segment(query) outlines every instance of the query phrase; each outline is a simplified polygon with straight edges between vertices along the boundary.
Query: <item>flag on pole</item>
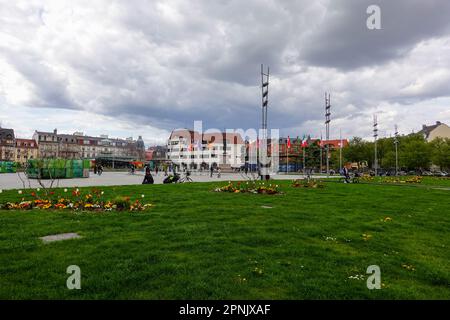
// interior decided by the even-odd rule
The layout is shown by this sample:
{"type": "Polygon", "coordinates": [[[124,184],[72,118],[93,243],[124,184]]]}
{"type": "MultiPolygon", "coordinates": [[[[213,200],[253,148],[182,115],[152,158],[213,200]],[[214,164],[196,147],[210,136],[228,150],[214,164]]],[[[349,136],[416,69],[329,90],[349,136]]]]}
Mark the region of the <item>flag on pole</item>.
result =
{"type": "Polygon", "coordinates": [[[303,148],[308,146],[308,141],[305,135],[304,135],[302,140],[302,144],[301,145],[303,148]]]}
{"type": "Polygon", "coordinates": [[[289,135],[288,137],[287,144],[287,148],[290,149],[291,147],[291,141],[289,135]]]}

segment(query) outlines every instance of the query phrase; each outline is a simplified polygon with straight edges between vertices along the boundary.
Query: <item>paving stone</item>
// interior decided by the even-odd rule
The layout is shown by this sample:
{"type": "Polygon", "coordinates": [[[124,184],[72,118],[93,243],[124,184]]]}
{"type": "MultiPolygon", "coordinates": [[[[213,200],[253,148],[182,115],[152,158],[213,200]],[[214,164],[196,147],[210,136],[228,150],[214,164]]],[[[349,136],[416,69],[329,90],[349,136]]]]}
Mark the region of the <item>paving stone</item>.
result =
{"type": "Polygon", "coordinates": [[[82,238],[76,233],[63,233],[65,234],[47,235],[49,236],[40,237],[41,240],[45,243],[50,243],[50,242],[66,240],[73,239],[82,238]]]}

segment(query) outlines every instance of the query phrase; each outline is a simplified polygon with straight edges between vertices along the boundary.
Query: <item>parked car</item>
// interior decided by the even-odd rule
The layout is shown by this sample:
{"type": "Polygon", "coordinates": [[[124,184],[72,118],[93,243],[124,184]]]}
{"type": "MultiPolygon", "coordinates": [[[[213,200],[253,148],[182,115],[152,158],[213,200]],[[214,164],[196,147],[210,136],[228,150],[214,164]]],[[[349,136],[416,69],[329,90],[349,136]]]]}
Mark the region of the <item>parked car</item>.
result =
{"type": "Polygon", "coordinates": [[[434,176],[439,177],[448,177],[449,174],[447,172],[443,171],[437,171],[433,173],[434,176]]]}

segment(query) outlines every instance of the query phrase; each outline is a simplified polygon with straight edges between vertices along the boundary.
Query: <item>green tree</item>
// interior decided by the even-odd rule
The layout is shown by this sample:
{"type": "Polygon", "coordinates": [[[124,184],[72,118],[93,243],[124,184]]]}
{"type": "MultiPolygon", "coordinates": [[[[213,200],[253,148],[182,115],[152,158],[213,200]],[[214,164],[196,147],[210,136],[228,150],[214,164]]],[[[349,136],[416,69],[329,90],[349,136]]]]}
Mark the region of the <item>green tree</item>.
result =
{"type": "Polygon", "coordinates": [[[430,168],[431,162],[431,148],[422,135],[418,134],[406,136],[400,140],[399,149],[399,157],[401,166],[409,170],[425,170],[430,168]]]}
{"type": "Polygon", "coordinates": [[[445,139],[441,138],[437,138],[430,142],[431,152],[431,157],[432,163],[440,168],[440,170],[448,170],[450,167],[450,139],[446,138],[445,139]]]}
{"type": "Polygon", "coordinates": [[[370,167],[373,163],[374,155],[374,148],[372,142],[365,141],[359,137],[354,137],[349,141],[349,145],[343,149],[343,156],[344,162],[367,162],[370,167]]]}

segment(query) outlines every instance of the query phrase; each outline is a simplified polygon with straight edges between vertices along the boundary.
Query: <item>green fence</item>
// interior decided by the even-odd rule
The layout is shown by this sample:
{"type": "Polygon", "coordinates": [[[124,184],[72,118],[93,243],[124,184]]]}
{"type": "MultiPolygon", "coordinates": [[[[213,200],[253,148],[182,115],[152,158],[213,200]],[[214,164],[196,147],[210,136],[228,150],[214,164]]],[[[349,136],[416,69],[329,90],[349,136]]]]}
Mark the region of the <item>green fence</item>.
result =
{"type": "Polygon", "coordinates": [[[17,171],[17,164],[16,162],[8,161],[0,161],[0,173],[16,173],[17,171]]]}
{"type": "Polygon", "coordinates": [[[91,164],[90,160],[75,160],[53,159],[40,159],[38,160],[29,160],[28,163],[27,174],[29,178],[52,179],[60,179],[83,178],[89,178],[89,171],[91,164]]]}

